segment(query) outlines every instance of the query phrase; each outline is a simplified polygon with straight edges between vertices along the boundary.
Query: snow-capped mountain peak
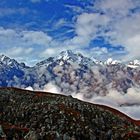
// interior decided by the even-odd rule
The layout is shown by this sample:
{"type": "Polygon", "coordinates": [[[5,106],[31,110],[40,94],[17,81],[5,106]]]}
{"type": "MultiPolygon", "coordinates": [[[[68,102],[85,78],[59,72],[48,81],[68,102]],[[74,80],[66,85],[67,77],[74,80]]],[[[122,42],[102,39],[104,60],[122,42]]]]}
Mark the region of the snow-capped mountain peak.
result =
{"type": "Polygon", "coordinates": [[[5,62],[3,61],[9,60],[11,59],[3,54],[1,55],[0,56],[0,61],[5,62]]]}
{"type": "Polygon", "coordinates": [[[121,63],[121,62],[117,60],[112,60],[114,59],[111,58],[107,59],[108,60],[104,63],[107,65],[116,65],[120,63],[121,63]]]}
{"type": "Polygon", "coordinates": [[[130,62],[129,61],[128,67],[135,68],[140,67],[140,60],[136,60],[138,59],[134,60],[130,62]]]}
{"type": "Polygon", "coordinates": [[[3,64],[7,65],[11,65],[17,63],[17,61],[13,59],[11,59],[8,57],[2,54],[1,56],[0,54],[0,60],[3,64]]]}
{"type": "Polygon", "coordinates": [[[0,54],[0,61],[3,61],[4,60],[6,56],[2,54],[1,56],[0,54]]]}
{"type": "Polygon", "coordinates": [[[29,67],[24,64],[26,63],[18,63],[15,59],[11,59],[11,58],[7,56],[2,54],[1,56],[0,54],[0,61],[1,65],[7,66],[12,68],[13,67],[18,67],[16,68],[20,67],[24,68],[27,67],[25,68],[29,67]]]}
{"type": "Polygon", "coordinates": [[[129,64],[134,65],[136,65],[140,66],[140,61],[136,59],[136,60],[131,61],[129,64]]]}
{"type": "Polygon", "coordinates": [[[57,59],[61,59],[65,60],[74,59],[76,57],[76,53],[75,55],[71,50],[66,50],[68,51],[63,51],[58,55],[57,59]]]}
{"type": "Polygon", "coordinates": [[[85,65],[94,64],[93,60],[92,60],[89,58],[84,56],[80,53],[74,53],[73,51],[69,50],[65,51],[64,51],[59,54],[55,59],[58,60],[60,60],[60,64],[61,66],[64,61],[78,63],[76,64],[81,64],[85,65]]]}

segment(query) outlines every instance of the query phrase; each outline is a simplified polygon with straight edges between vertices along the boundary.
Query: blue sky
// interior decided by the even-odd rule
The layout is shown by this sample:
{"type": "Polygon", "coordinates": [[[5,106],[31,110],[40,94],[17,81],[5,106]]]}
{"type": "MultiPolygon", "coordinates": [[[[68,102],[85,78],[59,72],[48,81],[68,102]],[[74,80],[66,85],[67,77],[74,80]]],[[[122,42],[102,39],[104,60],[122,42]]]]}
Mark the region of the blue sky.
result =
{"type": "Polygon", "coordinates": [[[84,56],[93,57],[102,60],[112,57],[115,59],[127,60],[136,58],[140,58],[140,1],[138,0],[71,0],[7,0],[1,0],[0,7],[0,52],[11,57],[27,63],[32,65],[39,61],[44,59],[50,56],[54,56],[58,54],[63,50],[71,49],[75,52],[81,52],[84,56]]]}

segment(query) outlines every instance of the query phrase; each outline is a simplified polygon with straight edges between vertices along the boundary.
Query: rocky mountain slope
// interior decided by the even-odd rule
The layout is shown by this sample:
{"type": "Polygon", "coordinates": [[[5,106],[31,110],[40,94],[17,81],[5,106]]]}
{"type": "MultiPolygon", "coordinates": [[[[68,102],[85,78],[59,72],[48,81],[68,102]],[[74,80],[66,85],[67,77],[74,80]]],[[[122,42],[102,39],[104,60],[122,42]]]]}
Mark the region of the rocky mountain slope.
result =
{"type": "Polygon", "coordinates": [[[95,95],[105,96],[110,90],[114,89],[118,91],[123,94],[127,93],[127,90],[132,87],[140,88],[140,64],[138,60],[134,60],[134,61],[127,64],[121,63],[120,61],[112,60],[111,58],[104,62],[101,62],[97,60],[88,58],[79,53],[75,53],[69,50],[61,52],[58,56],[49,58],[36,64],[35,66],[31,67],[26,66],[24,63],[19,63],[15,60],[3,55],[0,56],[0,87],[13,87],[24,88],[31,87],[35,90],[44,90],[48,88],[48,84],[55,86],[58,92],[64,93],[68,95],[72,93],[83,93],[85,98],[90,98],[95,95]]]}

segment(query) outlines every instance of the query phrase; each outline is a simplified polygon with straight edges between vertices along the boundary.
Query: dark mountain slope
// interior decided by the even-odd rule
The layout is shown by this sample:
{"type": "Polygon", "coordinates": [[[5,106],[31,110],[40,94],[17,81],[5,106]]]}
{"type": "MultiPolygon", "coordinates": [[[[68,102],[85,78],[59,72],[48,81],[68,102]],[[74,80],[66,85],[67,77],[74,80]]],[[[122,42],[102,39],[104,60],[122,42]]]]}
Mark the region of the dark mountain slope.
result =
{"type": "Polygon", "coordinates": [[[134,124],[139,122],[135,121],[119,112],[113,109],[103,106],[95,105],[80,101],[69,96],[64,96],[56,94],[47,93],[41,92],[34,92],[12,88],[0,88],[0,119],[1,123],[5,129],[8,136],[9,129],[4,127],[13,125],[17,128],[21,129],[22,136],[27,134],[27,132],[22,133],[23,128],[30,132],[34,132],[34,135],[41,137],[45,140],[49,139],[50,140],[51,138],[55,140],[59,137],[61,139],[65,136],[71,137],[78,139],[84,138],[84,140],[88,139],[89,140],[94,138],[99,138],[104,140],[111,135],[115,140],[122,139],[124,140],[129,138],[130,133],[134,140],[139,137],[139,132],[140,128],[134,124]]]}

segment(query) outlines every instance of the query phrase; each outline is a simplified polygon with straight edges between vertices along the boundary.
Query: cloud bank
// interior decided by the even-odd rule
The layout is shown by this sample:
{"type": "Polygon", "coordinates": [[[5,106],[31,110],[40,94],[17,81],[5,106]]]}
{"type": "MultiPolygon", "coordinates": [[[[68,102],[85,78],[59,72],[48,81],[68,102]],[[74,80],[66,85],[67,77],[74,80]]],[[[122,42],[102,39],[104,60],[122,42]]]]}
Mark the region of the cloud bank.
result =
{"type": "Polygon", "coordinates": [[[132,88],[130,88],[126,94],[119,93],[118,91],[114,90],[110,90],[109,94],[108,94],[105,96],[98,96],[96,95],[91,98],[88,98],[88,99],[83,96],[83,93],[73,94],[71,95],[75,98],[92,103],[95,103],[109,106],[119,110],[122,112],[123,112],[129,116],[135,119],[140,119],[140,111],[139,113],[140,105],[140,89],[132,88]]]}
{"type": "MultiPolygon", "coordinates": [[[[97,104],[106,105],[114,108],[120,111],[133,118],[134,119],[139,120],[140,118],[140,110],[139,112],[140,106],[140,89],[130,88],[127,93],[123,95],[123,94],[118,92],[114,90],[110,90],[109,94],[108,94],[105,96],[96,96],[98,95],[93,96],[90,98],[85,98],[85,94],[88,94],[86,93],[71,93],[72,97],[75,98],[80,99],[80,100],[88,102],[97,104]]],[[[65,92],[61,91],[59,87],[58,87],[53,83],[49,83],[45,85],[43,90],[40,91],[43,91],[53,93],[61,94],[65,95],[65,92]]],[[[33,88],[29,87],[28,86],[27,90],[33,90],[33,88]]],[[[64,87],[65,89],[65,86],[64,87]]]]}

